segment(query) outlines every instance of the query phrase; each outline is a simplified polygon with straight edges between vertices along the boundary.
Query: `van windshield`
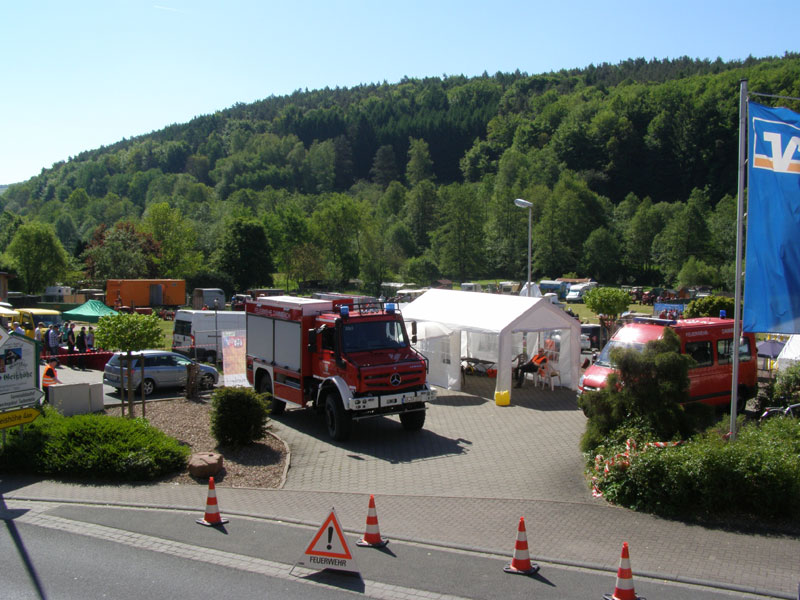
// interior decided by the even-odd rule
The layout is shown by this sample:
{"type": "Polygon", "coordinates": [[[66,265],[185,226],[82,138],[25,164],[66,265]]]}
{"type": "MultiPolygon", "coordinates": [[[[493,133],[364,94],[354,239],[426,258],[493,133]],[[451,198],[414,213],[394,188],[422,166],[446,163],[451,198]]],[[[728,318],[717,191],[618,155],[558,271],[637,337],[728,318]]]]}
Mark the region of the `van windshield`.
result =
{"type": "Polygon", "coordinates": [[[616,340],[611,340],[603,349],[595,362],[597,365],[610,368],[614,368],[615,366],[610,356],[611,351],[618,348],[623,349],[633,349],[640,353],[644,350],[645,344],[640,343],[624,342],[616,340]]]}
{"type": "Polygon", "coordinates": [[[60,327],[63,322],[63,320],[60,314],[54,315],[34,315],[33,319],[37,325],[43,325],[46,327],[53,325],[60,327]]]}

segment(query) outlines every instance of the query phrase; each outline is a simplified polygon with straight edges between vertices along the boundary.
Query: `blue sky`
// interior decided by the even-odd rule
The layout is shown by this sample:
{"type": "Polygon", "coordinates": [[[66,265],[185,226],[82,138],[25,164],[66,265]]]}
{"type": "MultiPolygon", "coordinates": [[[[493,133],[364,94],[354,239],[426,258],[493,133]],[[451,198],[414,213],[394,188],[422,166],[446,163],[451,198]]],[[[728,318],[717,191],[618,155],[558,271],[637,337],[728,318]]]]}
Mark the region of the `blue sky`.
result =
{"type": "Polygon", "coordinates": [[[6,0],[0,6],[0,184],[21,181],[70,156],[234,105],[306,88],[341,87],[413,77],[522,71],[532,74],[634,58],[674,58],[682,56],[727,60],[778,55],[799,50],[796,27],[800,13],[799,0],[726,0],[618,1],[462,0],[346,1],[328,0],[286,1],[256,0],[49,0],[16,2],[6,0]]]}

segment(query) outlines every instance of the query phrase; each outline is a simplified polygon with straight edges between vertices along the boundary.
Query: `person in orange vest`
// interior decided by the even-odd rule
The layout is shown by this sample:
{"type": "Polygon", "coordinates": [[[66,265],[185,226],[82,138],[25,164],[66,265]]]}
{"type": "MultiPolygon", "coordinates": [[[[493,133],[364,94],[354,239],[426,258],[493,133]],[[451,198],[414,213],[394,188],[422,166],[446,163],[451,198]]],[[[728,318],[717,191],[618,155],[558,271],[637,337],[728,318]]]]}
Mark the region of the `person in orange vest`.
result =
{"type": "Polygon", "coordinates": [[[56,357],[51,355],[48,360],[47,364],[42,377],[42,389],[45,395],[44,398],[45,403],[49,403],[49,387],[52,385],[64,383],[58,379],[56,371],[56,365],[58,364],[58,360],[56,357]]]}
{"type": "Polygon", "coordinates": [[[536,354],[525,364],[515,369],[515,375],[516,383],[515,387],[520,388],[522,385],[526,373],[536,373],[539,369],[544,368],[548,360],[544,348],[539,348],[536,354]]]}

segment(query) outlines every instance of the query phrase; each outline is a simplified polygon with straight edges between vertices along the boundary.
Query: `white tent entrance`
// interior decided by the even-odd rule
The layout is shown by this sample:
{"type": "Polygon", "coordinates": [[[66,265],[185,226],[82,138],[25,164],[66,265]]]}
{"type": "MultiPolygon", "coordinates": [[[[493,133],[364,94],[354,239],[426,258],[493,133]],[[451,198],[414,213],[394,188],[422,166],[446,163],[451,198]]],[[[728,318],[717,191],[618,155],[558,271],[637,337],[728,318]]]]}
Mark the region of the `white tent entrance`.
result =
{"type": "Polygon", "coordinates": [[[523,351],[529,356],[542,346],[552,352],[551,367],[559,371],[561,385],[576,391],[580,374],[580,323],[544,298],[476,293],[446,290],[430,290],[405,307],[402,313],[407,324],[416,323],[417,347],[430,361],[429,383],[449,389],[461,390],[461,361],[471,361],[480,364],[493,364],[497,372],[496,392],[509,391],[512,385],[512,360],[523,351]]]}

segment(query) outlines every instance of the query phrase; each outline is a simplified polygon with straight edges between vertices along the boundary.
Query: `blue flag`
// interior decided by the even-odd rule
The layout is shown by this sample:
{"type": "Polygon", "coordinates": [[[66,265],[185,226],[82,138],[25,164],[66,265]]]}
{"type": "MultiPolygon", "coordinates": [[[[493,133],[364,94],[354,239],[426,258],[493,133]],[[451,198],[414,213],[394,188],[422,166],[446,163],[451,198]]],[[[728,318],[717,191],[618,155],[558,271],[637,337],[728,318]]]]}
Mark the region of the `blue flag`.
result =
{"type": "Polygon", "coordinates": [[[771,108],[749,102],[748,197],[745,278],[743,318],[743,331],[750,332],[800,333],[800,114],[783,108],[771,108]]]}

